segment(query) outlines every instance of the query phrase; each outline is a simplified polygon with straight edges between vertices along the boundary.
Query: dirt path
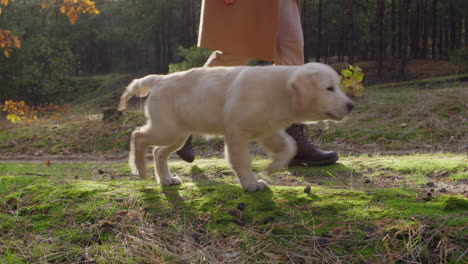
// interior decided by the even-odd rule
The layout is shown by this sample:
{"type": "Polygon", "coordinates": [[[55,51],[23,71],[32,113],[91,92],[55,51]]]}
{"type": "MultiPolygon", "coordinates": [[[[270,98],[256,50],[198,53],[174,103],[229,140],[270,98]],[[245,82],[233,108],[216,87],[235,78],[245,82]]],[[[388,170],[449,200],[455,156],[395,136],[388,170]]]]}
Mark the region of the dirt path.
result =
{"type": "Polygon", "coordinates": [[[48,160],[52,162],[69,163],[85,162],[88,163],[118,163],[127,162],[128,154],[124,153],[126,154],[100,155],[85,154],[81,155],[0,155],[0,163],[11,163],[15,162],[34,163],[40,163],[44,162],[48,160]]]}
{"type": "MultiPolygon", "coordinates": [[[[74,163],[78,162],[95,163],[123,163],[127,162],[128,156],[128,152],[122,152],[124,153],[112,154],[81,154],[61,155],[39,154],[35,155],[15,154],[4,154],[0,153],[0,163],[16,162],[35,163],[45,162],[46,160],[64,163],[74,163]]],[[[428,150],[426,151],[418,149],[408,150],[399,150],[385,151],[374,149],[369,149],[357,151],[347,150],[339,150],[335,149],[341,157],[352,156],[357,156],[366,155],[370,157],[377,155],[385,156],[387,155],[396,156],[400,156],[414,154],[425,154],[442,153],[446,151],[438,151],[436,152],[428,150]]],[[[224,150],[203,150],[205,151],[194,149],[198,158],[224,158],[224,150]]],[[[266,156],[263,150],[254,146],[251,150],[251,154],[257,156],[266,156]]],[[[169,158],[172,160],[181,160],[175,153],[169,158]]],[[[457,151],[447,151],[454,154],[465,154],[465,153],[457,151]]],[[[149,153],[146,158],[151,159],[151,155],[149,153]]]]}

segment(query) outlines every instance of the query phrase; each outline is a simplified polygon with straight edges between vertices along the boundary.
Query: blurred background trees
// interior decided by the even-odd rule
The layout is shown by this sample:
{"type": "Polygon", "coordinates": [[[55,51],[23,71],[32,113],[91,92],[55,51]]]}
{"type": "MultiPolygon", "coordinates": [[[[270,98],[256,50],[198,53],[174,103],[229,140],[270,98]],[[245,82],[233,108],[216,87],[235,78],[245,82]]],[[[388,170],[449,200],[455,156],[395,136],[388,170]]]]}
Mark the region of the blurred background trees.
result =
{"type": "MultiPolygon", "coordinates": [[[[184,58],[191,60],[209,54],[189,48],[196,44],[200,12],[201,0],[159,0],[155,1],[133,0],[94,0],[99,15],[80,14],[78,19],[71,20],[69,16],[64,16],[60,1],[48,1],[44,7],[44,2],[35,0],[17,0],[2,8],[0,19],[0,30],[8,30],[21,41],[21,47],[8,54],[9,58],[0,55],[0,100],[10,99],[19,93],[30,96],[27,100],[36,101],[43,96],[65,92],[68,86],[62,77],[69,75],[92,75],[116,72],[168,73],[170,64],[174,63],[172,70],[181,68],[184,58]]],[[[400,79],[407,78],[406,64],[410,59],[431,60],[449,60],[466,66],[468,47],[468,0],[302,0],[301,10],[305,42],[305,53],[308,61],[320,61],[331,64],[336,63],[353,64],[364,61],[375,61],[381,79],[390,61],[398,68],[400,79]]]]}

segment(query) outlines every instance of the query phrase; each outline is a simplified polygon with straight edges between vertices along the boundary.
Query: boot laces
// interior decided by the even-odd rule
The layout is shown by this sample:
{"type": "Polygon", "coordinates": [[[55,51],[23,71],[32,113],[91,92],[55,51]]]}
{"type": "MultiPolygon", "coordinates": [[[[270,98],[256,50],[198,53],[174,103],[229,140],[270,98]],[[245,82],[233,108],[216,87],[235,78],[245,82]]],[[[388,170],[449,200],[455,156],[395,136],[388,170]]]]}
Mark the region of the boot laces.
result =
{"type": "Polygon", "coordinates": [[[310,140],[308,136],[309,134],[309,130],[307,125],[302,125],[300,129],[300,131],[299,135],[303,141],[304,143],[305,141],[306,145],[316,148],[317,148],[317,146],[313,144],[310,140]]]}

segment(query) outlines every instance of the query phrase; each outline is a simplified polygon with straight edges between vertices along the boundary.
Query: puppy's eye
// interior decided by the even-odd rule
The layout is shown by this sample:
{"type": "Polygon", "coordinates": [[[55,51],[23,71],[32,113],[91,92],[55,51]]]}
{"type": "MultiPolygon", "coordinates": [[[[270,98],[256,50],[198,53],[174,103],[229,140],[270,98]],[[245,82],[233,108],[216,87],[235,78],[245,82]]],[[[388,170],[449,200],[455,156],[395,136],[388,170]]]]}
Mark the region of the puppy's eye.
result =
{"type": "Polygon", "coordinates": [[[333,92],[334,91],[334,87],[328,87],[326,90],[330,92],[333,92]]]}

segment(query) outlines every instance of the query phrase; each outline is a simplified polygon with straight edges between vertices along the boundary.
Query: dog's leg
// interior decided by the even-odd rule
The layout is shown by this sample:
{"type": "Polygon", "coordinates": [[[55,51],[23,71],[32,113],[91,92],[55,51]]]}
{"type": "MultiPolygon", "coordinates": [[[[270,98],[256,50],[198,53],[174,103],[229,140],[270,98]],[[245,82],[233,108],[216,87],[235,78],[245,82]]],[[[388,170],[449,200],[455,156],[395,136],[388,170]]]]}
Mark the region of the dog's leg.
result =
{"type": "Polygon", "coordinates": [[[248,140],[245,138],[229,136],[226,136],[226,155],[228,160],[236,174],[239,178],[241,184],[245,191],[250,192],[260,191],[269,187],[265,182],[261,180],[257,180],[252,171],[251,166],[251,162],[249,150],[248,145],[248,140]]]}
{"type": "Polygon", "coordinates": [[[146,148],[151,145],[150,141],[151,137],[150,133],[147,133],[146,129],[143,127],[139,129],[132,132],[131,137],[129,157],[129,165],[133,174],[138,175],[143,178],[146,178],[146,171],[145,158],[146,148]]]}
{"type": "Polygon", "coordinates": [[[284,131],[280,131],[262,139],[261,143],[272,157],[272,161],[267,169],[267,173],[270,175],[280,170],[285,167],[294,156],[296,152],[296,144],[293,138],[284,131]]]}
{"type": "Polygon", "coordinates": [[[168,159],[171,154],[182,147],[185,142],[186,138],[185,137],[177,143],[171,146],[165,147],[157,147],[153,150],[153,154],[155,171],[155,175],[157,179],[159,184],[166,186],[171,185],[178,185],[182,183],[180,178],[172,175],[168,167],[168,159]]]}

